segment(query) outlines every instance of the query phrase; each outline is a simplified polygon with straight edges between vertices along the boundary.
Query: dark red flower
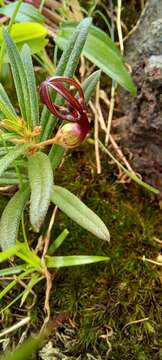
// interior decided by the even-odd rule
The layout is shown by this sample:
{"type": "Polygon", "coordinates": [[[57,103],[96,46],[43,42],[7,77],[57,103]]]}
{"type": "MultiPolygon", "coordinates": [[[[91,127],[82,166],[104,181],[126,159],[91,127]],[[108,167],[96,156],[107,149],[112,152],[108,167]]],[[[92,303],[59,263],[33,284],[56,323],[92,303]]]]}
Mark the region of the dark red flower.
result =
{"type": "Polygon", "coordinates": [[[68,121],[69,123],[62,126],[58,131],[55,138],[57,142],[61,145],[65,147],[75,147],[81,144],[85,138],[89,130],[89,123],[86,110],[84,95],[83,91],[81,87],[75,80],[64,77],[59,76],[55,77],[52,77],[46,80],[41,84],[40,89],[40,96],[42,103],[46,105],[50,112],[57,117],[62,120],[68,121]],[[62,96],[66,102],[67,106],[60,106],[54,103],[52,100],[50,89],[52,89],[62,96]],[[79,96],[77,97],[72,94],[71,90],[64,85],[70,85],[74,87],[79,96]]]}

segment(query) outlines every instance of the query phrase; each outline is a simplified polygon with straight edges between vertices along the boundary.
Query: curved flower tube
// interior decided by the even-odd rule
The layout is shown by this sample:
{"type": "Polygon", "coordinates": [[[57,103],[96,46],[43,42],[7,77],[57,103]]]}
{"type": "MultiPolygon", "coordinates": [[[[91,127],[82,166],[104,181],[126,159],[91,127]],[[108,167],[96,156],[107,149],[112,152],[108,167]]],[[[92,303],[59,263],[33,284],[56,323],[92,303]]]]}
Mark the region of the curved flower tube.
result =
{"type": "Polygon", "coordinates": [[[46,105],[50,112],[57,117],[62,120],[69,121],[69,123],[62,126],[58,131],[54,139],[56,143],[68,148],[72,148],[77,146],[81,144],[85,138],[89,130],[89,123],[86,110],[84,95],[83,91],[80,85],[74,80],[66,77],[56,76],[48,79],[43,82],[40,87],[40,96],[42,103],[46,105]],[[53,102],[51,96],[50,92],[50,88],[54,90],[66,100],[67,107],[58,105],[53,102]],[[72,94],[70,90],[65,87],[65,84],[72,85],[79,94],[79,98],[77,98],[72,94]]]}

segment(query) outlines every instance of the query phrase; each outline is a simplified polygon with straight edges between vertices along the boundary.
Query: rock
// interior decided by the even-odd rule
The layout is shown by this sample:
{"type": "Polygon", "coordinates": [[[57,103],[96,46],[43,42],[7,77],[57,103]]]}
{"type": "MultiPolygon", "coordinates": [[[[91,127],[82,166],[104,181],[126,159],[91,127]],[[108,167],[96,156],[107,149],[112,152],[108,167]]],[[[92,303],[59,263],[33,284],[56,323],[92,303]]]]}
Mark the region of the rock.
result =
{"type": "Polygon", "coordinates": [[[137,97],[134,98],[123,90],[120,91],[120,98],[121,106],[124,116],[117,129],[120,134],[120,146],[125,154],[129,155],[129,160],[134,170],[142,175],[143,180],[158,188],[162,191],[162,0],[149,0],[144,13],[141,17],[137,28],[129,38],[126,44],[126,57],[132,68],[132,74],[137,87],[137,97]]]}

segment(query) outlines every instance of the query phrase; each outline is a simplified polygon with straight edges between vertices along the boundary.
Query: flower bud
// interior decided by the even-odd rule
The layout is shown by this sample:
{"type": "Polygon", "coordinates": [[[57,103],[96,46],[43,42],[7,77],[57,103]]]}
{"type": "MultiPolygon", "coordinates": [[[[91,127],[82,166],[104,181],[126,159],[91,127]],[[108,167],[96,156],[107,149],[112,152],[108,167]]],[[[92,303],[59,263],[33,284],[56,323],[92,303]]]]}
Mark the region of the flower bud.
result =
{"type": "Polygon", "coordinates": [[[68,123],[64,125],[60,128],[59,129],[55,137],[55,143],[56,143],[66,148],[74,148],[80,145],[84,139],[86,135],[81,127],[79,123],[75,122],[76,123],[68,123]]]}

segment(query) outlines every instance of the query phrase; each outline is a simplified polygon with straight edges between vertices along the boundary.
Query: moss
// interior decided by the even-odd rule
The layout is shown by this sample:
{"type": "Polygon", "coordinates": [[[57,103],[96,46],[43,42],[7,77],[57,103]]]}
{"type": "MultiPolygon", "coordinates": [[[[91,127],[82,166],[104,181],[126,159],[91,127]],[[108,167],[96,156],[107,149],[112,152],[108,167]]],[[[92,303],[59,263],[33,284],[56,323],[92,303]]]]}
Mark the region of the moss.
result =
{"type": "MultiPolygon", "coordinates": [[[[125,185],[117,183],[115,175],[116,169],[113,165],[108,163],[108,158],[103,156],[102,161],[102,175],[96,175],[94,151],[89,145],[85,145],[79,149],[68,154],[67,158],[55,177],[55,183],[64,186],[77,195],[104,220],[110,231],[111,237],[111,245],[96,238],[79,227],[60,212],[58,212],[53,233],[53,238],[66,227],[70,230],[70,234],[57,252],[58,255],[89,254],[110,256],[110,263],[100,263],[96,265],[92,265],[58,270],[55,277],[50,302],[51,312],[56,330],[52,339],[53,346],[57,348],[60,353],[67,355],[68,359],[78,359],[81,353],[81,359],[94,359],[98,360],[108,358],[113,360],[126,359],[153,359],[157,360],[162,357],[161,324],[162,309],[161,296],[161,270],[154,265],[142,261],[143,254],[149,258],[156,258],[161,249],[159,244],[154,241],[154,236],[160,239],[162,215],[156,204],[152,204],[150,195],[134,184],[125,185]]],[[[44,315],[43,308],[45,282],[42,282],[42,286],[36,286],[37,301],[35,306],[30,313],[34,330],[41,327],[44,315]]],[[[16,304],[12,309],[12,314],[19,311],[16,304]]],[[[7,200],[3,197],[0,203],[3,208],[7,200]]]]}
{"type": "Polygon", "coordinates": [[[112,261],[108,264],[102,263],[94,265],[59,270],[56,278],[51,297],[51,309],[53,317],[66,313],[71,321],[67,320],[58,328],[53,343],[71,358],[72,355],[76,360],[82,352],[82,359],[88,359],[88,353],[96,359],[105,359],[110,349],[109,359],[160,359],[161,344],[160,334],[162,330],[161,321],[162,311],[160,290],[161,286],[159,269],[155,266],[142,261],[142,256],[154,258],[161,249],[152,237],[160,237],[162,215],[158,208],[150,203],[150,195],[134,184],[126,186],[117,183],[114,179],[114,169],[107,163],[107,159],[103,158],[103,172],[99,177],[95,172],[95,160],[88,146],[84,151],[76,151],[69,155],[61,170],[55,178],[56,183],[65,186],[76,194],[103,219],[109,228],[111,235],[111,245],[97,239],[80,228],[60,213],[57,219],[59,223],[55,228],[55,235],[66,226],[70,230],[70,234],[58,252],[58,254],[97,254],[110,256],[112,261]],[[146,320],[139,322],[135,322],[142,319],[146,320]]]}

